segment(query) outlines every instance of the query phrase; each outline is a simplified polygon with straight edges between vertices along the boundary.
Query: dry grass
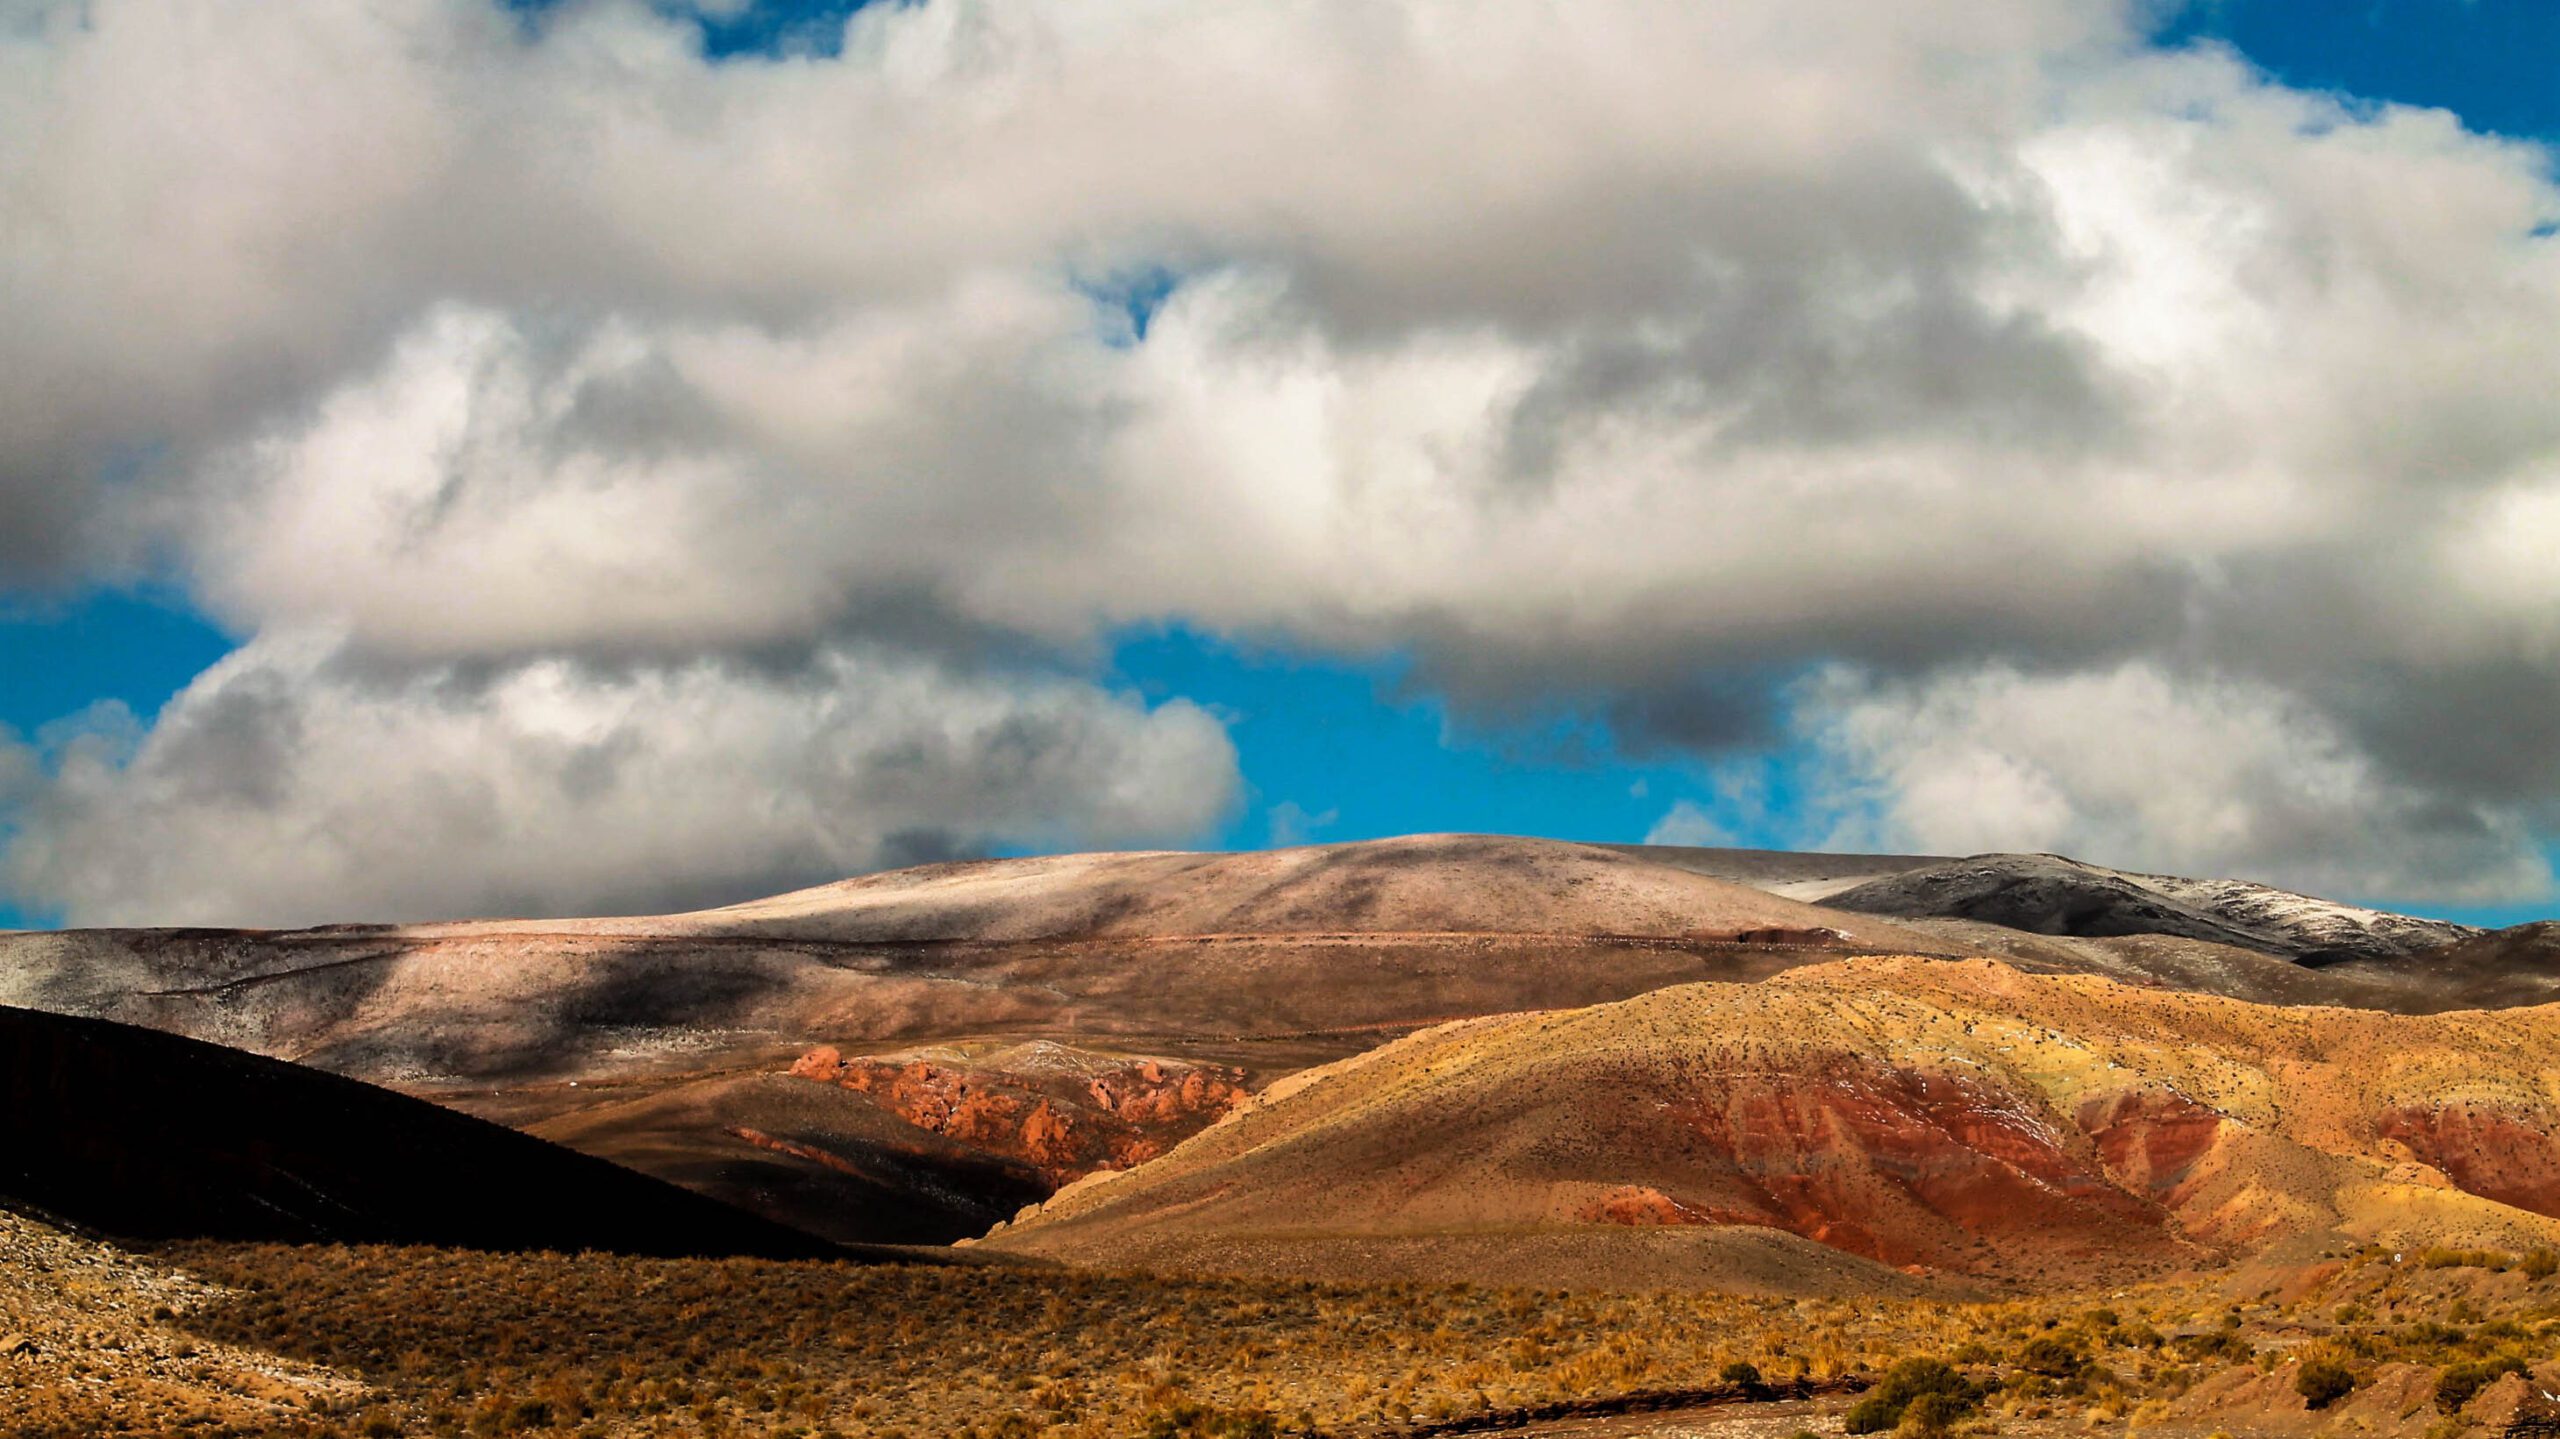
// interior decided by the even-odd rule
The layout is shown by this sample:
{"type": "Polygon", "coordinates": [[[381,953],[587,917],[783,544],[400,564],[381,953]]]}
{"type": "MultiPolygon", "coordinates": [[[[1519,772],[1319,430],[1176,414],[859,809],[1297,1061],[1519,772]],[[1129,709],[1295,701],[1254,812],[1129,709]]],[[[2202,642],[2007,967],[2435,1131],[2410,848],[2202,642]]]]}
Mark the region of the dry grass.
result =
{"type": "Polygon", "coordinates": [[[1882,1373],[1915,1356],[1958,1365],[1980,1397],[1969,1426],[2144,1426],[2243,1380],[2290,1395],[2308,1365],[2334,1366],[2361,1386],[2392,1365],[2456,1396],[2560,1352],[2560,1281],[2530,1277],[2520,1263],[2436,1267],[2376,1251],[2352,1257],[2296,1297],[2239,1299],[2202,1283],[2153,1287],[2090,1301],[2049,1299],[1973,1305],[1757,1299],[1695,1294],[1582,1294],[1442,1286],[1163,1279],[1149,1275],[363,1249],[194,1245],[156,1255],[203,1281],[165,1329],[223,1353],[266,1353],[331,1381],[254,1417],[224,1405],[131,1423],[113,1385],[61,1389],[51,1412],[10,1432],[64,1436],[129,1431],[323,1436],[480,1435],[1084,1436],[1327,1433],[1562,1399],[1716,1384],[1732,1364],[1749,1363],[1768,1379],[1882,1373]]]}

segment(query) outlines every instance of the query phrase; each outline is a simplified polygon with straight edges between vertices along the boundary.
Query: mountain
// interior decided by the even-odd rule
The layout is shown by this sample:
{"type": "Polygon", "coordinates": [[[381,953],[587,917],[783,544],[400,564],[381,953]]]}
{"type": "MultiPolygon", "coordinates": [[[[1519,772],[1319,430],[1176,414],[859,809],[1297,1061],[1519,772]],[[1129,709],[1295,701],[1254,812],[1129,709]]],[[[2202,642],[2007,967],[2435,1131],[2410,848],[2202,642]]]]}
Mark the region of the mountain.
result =
{"type": "Polygon", "coordinates": [[[2460,939],[2410,955],[2345,961],[2332,968],[2339,976],[2442,994],[2449,1007],[2487,1009],[2560,1002],[2560,921],[2538,921],[2497,930],[2473,932],[2460,939]]]}
{"type": "MultiPolygon", "coordinates": [[[[396,1086],[839,1239],[934,1243],[973,1235],[1089,1164],[1131,1162],[1117,1107],[1154,1098],[1076,1099],[1103,1070],[1180,1075],[1207,1064],[1246,1088],[1454,1016],[1597,1002],[1704,977],[1757,977],[1814,955],[1925,943],[1890,921],[1841,916],[1731,882],[1587,845],[1443,835],[1246,855],[1092,855],[925,866],[702,913],[658,917],[329,927],[297,931],[81,931],[0,936],[0,1001],[147,1025],[396,1086]],[[820,1086],[790,1072],[820,1048],[857,1061],[923,1062],[972,1072],[979,1087],[1046,1095],[1009,1111],[974,1103],[954,1129],[929,1086],[820,1086]],[[1060,1092],[1056,1075],[1018,1068],[1030,1040],[1061,1047],[1092,1073],[1060,1092]]],[[[1147,1145],[1168,1144],[1215,1115],[1199,1109],[1150,1126],[1147,1145]]]]}
{"type": "Polygon", "coordinates": [[[1911,867],[1825,893],[1820,903],[1836,910],[1900,918],[1972,920],[2035,934],[2098,937],[2156,935],[2209,942],[2313,964],[2359,959],[2401,959],[2476,934],[2470,927],[2343,905],[2243,881],[2194,879],[2111,870],[2052,855],[1990,854],[1911,867]]]}
{"type": "Polygon", "coordinates": [[[1763,970],[1804,946],[1910,949],[1926,939],[1887,920],[1842,916],[1740,885],[1590,846],[1475,836],[1426,837],[1261,853],[1085,855],[923,866],[697,914],[631,918],[330,927],[297,931],[77,931],[0,936],[0,1002],[141,1023],[370,1077],[413,1084],[625,1071],[807,1041],[887,1045],[991,1034],[1263,1037],[1426,1023],[1458,1015],[1621,997],[1676,980],[1763,970]]]}
{"type": "Polygon", "coordinates": [[[1242,854],[1091,854],[919,866],[693,914],[566,920],[482,920],[295,930],[110,930],[0,935],[0,1003],[140,1024],[393,1086],[839,1240],[932,1244],[966,1237],[1084,1173],[1133,1164],[1210,1123],[1232,1096],[1434,1024],[1474,1016],[1586,1006],[1698,981],[1754,980],[1850,954],[1994,955],[2022,968],[2266,1002],[2425,1011],[2532,993],[2423,956],[2471,932],[2248,886],[2122,873],[2043,856],[1822,855],[1442,835],[1242,854]]]}
{"type": "Polygon", "coordinates": [[[2296,1265],[2367,1243],[2528,1248],[2560,1240],[2560,1006],[2436,1016],[2252,1004],[1978,962],[1864,957],[1798,969],[1756,984],[1688,984],[1593,1008],[1461,1020],[1284,1082],[1154,1163],[1076,1184],[985,1242],[1001,1250],[1097,1264],[1334,1277],[1381,1274],[1494,1283],[1672,1284],[1804,1292],[2053,1288],[2125,1283],[2262,1259],[2296,1265]]]}
{"type": "Polygon", "coordinates": [[[427,1103],[342,1078],[187,1039],[109,1022],[0,1008],[0,1206],[31,1209],[100,1233],[143,1239],[205,1238],[433,1245],[502,1250],[607,1250],[640,1254],[814,1257],[845,1254],[820,1240],[640,1174],[427,1103]]]}

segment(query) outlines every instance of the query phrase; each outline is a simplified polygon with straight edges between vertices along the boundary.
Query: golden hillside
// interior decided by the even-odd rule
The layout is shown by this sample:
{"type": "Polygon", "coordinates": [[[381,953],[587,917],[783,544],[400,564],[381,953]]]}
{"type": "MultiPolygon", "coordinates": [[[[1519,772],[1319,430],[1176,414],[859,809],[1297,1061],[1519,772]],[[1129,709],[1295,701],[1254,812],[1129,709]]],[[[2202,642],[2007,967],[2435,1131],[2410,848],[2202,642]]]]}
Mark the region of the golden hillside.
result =
{"type": "Polygon", "coordinates": [[[1399,1273],[1511,1280],[1837,1289],[1851,1268],[1868,1287],[2106,1283],[2267,1258],[2297,1260],[2360,1243],[2530,1246],[2560,1239],[2560,1007],[2410,1017],[2349,1009],[2265,1006],[2074,976],[2031,975],[1997,962],[1872,958],[1803,968],[1755,985],[1691,984],[1590,1008],[1454,1022],[1275,1086],[1258,1102],[1149,1165],[1073,1187],[988,1242],[1004,1249],[1087,1261],[1256,1272],[1399,1273]]]}

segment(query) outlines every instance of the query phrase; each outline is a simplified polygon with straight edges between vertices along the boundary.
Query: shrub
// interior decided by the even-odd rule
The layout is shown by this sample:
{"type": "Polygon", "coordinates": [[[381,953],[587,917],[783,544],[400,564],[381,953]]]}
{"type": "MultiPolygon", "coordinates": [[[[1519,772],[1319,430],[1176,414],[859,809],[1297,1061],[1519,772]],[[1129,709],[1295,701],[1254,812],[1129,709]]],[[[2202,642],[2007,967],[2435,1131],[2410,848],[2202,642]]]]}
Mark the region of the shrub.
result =
{"type": "Polygon", "coordinates": [[[1943,1359],[1914,1358],[1897,1363],[1874,1389],[1859,1400],[1845,1416],[1845,1427],[1850,1434],[1870,1434],[1893,1430],[1903,1423],[1914,1402],[1925,1396],[1943,1396],[1955,1407],[1933,1404],[1929,1411],[1941,1428],[1979,1405],[1981,1392],[1943,1359]]]}
{"type": "Polygon", "coordinates": [[[2179,1348],[2188,1359],[2200,1362],[2217,1359],[2235,1363],[2246,1363],[2255,1357],[2255,1347],[2245,1338],[2235,1331],[2221,1330],[2210,1334],[2186,1336],[2177,1341],[2179,1348]]]}
{"type": "Polygon", "coordinates": [[[2526,1364],[2515,1355],[2502,1355],[2486,1359],[2450,1365],[2440,1373],[2435,1389],[2435,1400],[2440,1410],[2447,1415],[2456,1414],[2474,1398],[2483,1387],[2508,1374],[2521,1374],[2527,1372],[2526,1364]]]}
{"type": "Polygon", "coordinates": [[[2018,1358],[2019,1367],[2029,1372],[2056,1379],[2068,1379],[2078,1376],[2087,1362],[2074,1345],[2056,1337],[2046,1336],[2032,1340],[2021,1349],[2018,1358]]]}
{"type": "Polygon", "coordinates": [[[1723,1366],[1719,1375],[1723,1382],[1751,1390],[1759,1389],[1763,1384],[1763,1376],[1756,1366],[1746,1361],[1734,1361],[1723,1366]]]}
{"type": "Polygon", "coordinates": [[[2560,1272],[2560,1255],[2548,1248],[2537,1248],[2522,1256],[2521,1265],[2523,1273],[2530,1279],[2539,1281],[2550,1277],[2556,1272],[2560,1272]]]}
{"type": "Polygon", "coordinates": [[[2343,1365],[2331,1359],[2313,1359],[2301,1364],[2295,1380],[2295,1388],[2312,1410],[2322,1409],[2351,1393],[2357,1386],[2356,1376],[2343,1365]]]}
{"type": "Polygon", "coordinates": [[[1897,1432],[1901,1434],[1917,1436],[1937,1436],[1947,1434],[1956,1423],[1970,1413],[1974,1405],[1966,1399],[1947,1392],[1928,1392],[1913,1398],[1905,1408],[1897,1432]]]}

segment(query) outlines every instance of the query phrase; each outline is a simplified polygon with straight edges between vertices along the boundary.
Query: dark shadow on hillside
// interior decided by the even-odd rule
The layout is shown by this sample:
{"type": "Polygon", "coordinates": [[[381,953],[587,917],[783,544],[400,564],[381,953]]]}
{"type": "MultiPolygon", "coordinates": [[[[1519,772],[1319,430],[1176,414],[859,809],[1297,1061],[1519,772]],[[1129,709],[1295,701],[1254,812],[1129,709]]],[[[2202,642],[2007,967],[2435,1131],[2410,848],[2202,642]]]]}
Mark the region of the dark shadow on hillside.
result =
{"type": "Polygon", "coordinates": [[[651,1255],[841,1256],[845,1252],[821,1240],[627,1170],[418,1100],[320,1072],[126,1025],[0,1008],[0,1198],[97,1232],[128,1239],[194,1238],[433,1245],[495,1250],[602,1250],[651,1255]]]}

